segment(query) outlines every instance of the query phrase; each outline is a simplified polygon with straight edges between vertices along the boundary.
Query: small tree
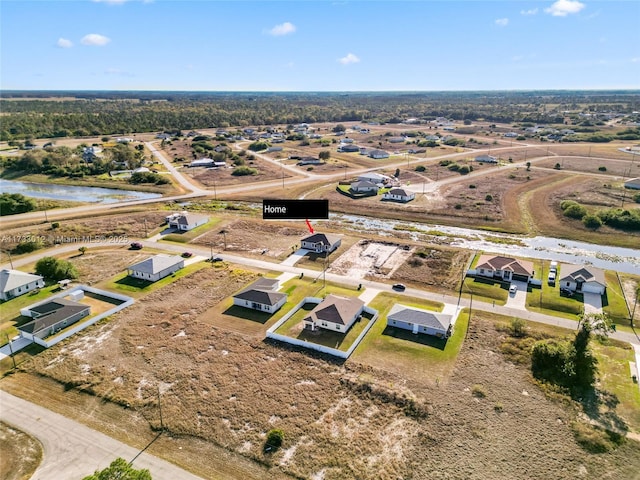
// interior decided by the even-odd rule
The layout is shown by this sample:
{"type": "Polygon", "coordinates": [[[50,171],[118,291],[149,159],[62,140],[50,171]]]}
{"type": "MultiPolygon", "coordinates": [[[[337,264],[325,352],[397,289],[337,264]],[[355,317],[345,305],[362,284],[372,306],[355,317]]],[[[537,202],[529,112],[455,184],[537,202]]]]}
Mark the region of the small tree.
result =
{"type": "Polygon", "coordinates": [[[86,253],[87,249],[87,247],[85,246],[83,246],[78,249],[78,250],[82,256],[83,255],[86,253]]]}
{"type": "Polygon", "coordinates": [[[78,273],[73,264],[65,260],[59,259],[52,257],[45,257],[37,261],[35,268],[35,272],[39,275],[51,280],[57,281],[65,279],[72,279],[78,277],[78,273]]]}
{"type": "Polygon", "coordinates": [[[527,163],[526,161],[526,168],[527,166],[526,170],[529,171],[530,171],[531,163],[529,160],[527,163]]]}
{"type": "Polygon", "coordinates": [[[264,449],[266,452],[276,450],[281,446],[284,441],[285,436],[283,431],[279,429],[272,429],[267,433],[267,437],[265,442],[264,449]]]}
{"type": "Polygon", "coordinates": [[[122,458],[118,458],[110,464],[110,466],[100,471],[97,471],[92,475],[84,477],[83,480],[152,480],[152,477],[148,469],[135,470],[127,461],[122,458]]]}
{"type": "Polygon", "coordinates": [[[319,152],[319,159],[324,160],[329,160],[329,159],[331,155],[330,151],[324,150],[319,152]]]}
{"type": "Polygon", "coordinates": [[[602,226],[603,224],[602,220],[597,216],[595,215],[589,214],[584,216],[582,220],[584,225],[588,228],[594,230],[596,230],[602,226]]]}

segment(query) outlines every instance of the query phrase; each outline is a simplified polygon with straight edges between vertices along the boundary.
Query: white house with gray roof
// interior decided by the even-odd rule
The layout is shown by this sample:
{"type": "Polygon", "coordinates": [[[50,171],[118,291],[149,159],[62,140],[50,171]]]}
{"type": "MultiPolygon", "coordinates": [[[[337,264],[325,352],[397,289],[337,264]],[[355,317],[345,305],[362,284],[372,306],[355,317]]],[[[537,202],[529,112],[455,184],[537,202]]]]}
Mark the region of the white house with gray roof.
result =
{"type": "Polygon", "coordinates": [[[26,273],[21,271],[4,269],[0,273],[0,298],[5,301],[9,300],[16,297],[45,286],[45,284],[42,276],[26,273]]]}
{"type": "Polygon", "coordinates": [[[166,220],[169,228],[175,228],[181,231],[188,231],[193,229],[208,222],[209,217],[205,215],[185,212],[181,212],[179,213],[175,213],[166,217],[166,220]]]}
{"type": "Polygon", "coordinates": [[[318,253],[330,253],[339,247],[341,243],[341,236],[319,233],[314,233],[314,234],[304,238],[301,241],[301,248],[318,253]]]}
{"type": "Polygon", "coordinates": [[[129,276],[140,279],[154,282],[166,277],[183,268],[184,268],[184,260],[182,257],[175,255],[158,254],[131,266],[127,270],[129,276]]]}
{"type": "Polygon", "coordinates": [[[287,299],[287,294],[277,292],[280,282],[276,279],[271,279],[262,277],[251,284],[233,296],[233,304],[239,306],[269,313],[274,313],[282,307],[287,299]]]}
{"type": "Polygon", "coordinates": [[[606,288],[605,275],[603,270],[591,266],[564,264],[560,264],[560,274],[559,287],[567,289],[576,292],[581,292],[594,293],[604,295],[606,288]]]}
{"type": "Polygon", "coordinates": [[[439,338],[445,338],[450,336],[452,332],[452,316],[450,315],[407,306],[400,304],[395,304],[388,313],[387,318],[387,326],[399,328],[411,331],[415,334],[419,333],[429,335],[435,336],[439,338]]]}

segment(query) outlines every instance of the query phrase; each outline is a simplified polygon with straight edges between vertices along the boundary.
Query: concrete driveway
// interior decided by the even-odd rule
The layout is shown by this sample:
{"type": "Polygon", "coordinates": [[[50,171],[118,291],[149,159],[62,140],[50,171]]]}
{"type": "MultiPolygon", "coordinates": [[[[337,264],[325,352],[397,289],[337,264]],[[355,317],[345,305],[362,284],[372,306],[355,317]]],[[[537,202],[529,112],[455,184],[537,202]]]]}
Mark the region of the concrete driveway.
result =
{"type": "Polygon", "coordinates": [[[595,293],[589,293],[583,292],[584,304],[584,310],[585,314],[597,314],[602,313],[602,295],[595,293]]]}
{"type": "Polygon", "coordinates": [[[518,281],[512,281],[511,285],[517,285],[517,290],[515,294],[508,293],[508,296],[506,306],[508,307],[515,308],[521,310],[526,310],[526,303],[527,289],[528,285],[526,282],[518,281]]]}

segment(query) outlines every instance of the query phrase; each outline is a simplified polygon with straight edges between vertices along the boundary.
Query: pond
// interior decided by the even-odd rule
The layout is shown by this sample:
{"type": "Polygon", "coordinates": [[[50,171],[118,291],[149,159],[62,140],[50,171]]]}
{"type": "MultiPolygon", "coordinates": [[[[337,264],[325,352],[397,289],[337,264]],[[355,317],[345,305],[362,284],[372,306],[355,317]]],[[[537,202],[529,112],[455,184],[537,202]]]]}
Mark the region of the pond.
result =
{"type": "Polygon", "coordinates": [[[34,183],[0,179],[0,192],[5,193],[18,193],[30,197],[55,200],[72,201],[92,203],[114,203],[135,200],[143,200],[163,197],[158,193],[154,193],[98,187],[90,187],[54,184],[34,183]]]}

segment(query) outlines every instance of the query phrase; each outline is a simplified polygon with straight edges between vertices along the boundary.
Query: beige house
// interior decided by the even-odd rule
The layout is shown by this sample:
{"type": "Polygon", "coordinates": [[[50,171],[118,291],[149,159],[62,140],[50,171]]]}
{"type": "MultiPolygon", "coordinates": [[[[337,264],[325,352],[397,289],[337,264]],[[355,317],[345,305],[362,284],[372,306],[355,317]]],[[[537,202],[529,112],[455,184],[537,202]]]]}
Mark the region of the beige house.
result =
{"type": "Polygon", "coordinates": [[[476,268],[476,274],[482,276],[492,278],[499,278],[506,281],[510,281],[514,280],[526,282],[528,283],[532,278],[534,274],[534,267],[532,262],[502,256],[486,255],[482,255],[478,261],[476,268]]]}
{"type": "Polygon", "coordinates": [[[319,328],[346,333],[353,324],[361,315],[365,305],[363,301],[357,298],[348,298],[330,294],[319,304],[312,310],[308,316],[303,319],[304,327],[313,331],[319,328]]]}

